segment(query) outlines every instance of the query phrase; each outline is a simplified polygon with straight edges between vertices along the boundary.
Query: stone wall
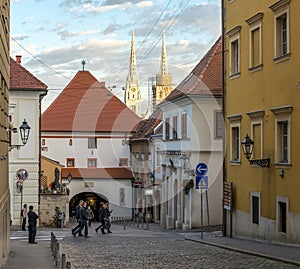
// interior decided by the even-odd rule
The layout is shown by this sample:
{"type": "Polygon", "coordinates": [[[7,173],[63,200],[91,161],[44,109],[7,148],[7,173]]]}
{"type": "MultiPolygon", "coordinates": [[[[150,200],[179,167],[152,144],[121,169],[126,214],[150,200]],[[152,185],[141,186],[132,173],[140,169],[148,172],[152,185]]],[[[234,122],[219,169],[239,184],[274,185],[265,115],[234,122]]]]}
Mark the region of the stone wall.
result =
{"type": "MultiPolygon", "coordinates": [[[[48,193],[46,194],[40,194],[40,210],[39,212],[41,224],[39,225],[47,226],[56,227],[55,218],[56,213],[55,210],[56,207],[60,207],[61,211],[63,211],[67,217],[68,208],[66,207],[69,206],[69,196],[66,194],[60,194],[48,193]]],[[[64,219],[64,227],[66,224],[66,217],[64,219]]]]}

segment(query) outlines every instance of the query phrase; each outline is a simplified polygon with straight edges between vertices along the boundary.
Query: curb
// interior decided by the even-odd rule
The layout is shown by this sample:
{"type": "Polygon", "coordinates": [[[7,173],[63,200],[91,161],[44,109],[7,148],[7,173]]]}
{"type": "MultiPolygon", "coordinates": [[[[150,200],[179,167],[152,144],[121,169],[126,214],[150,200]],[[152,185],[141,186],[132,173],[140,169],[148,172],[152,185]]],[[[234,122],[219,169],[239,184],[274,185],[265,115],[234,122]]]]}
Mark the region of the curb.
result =
{"type": "Polygon", "coordinates": [[[288,259],[282,258],[277,257],[275,256],[264,254],[259,253],[246,250],[244,250],[220,244],[203,241],[198,239],[190,238],[185,237],[185,240],[191,241],[207,245],[224,249],[231,251],[237,252],[254,256],[265,258],[267,259],[276,261],[297,266],[300,267],[300,262],[288,259]]]}

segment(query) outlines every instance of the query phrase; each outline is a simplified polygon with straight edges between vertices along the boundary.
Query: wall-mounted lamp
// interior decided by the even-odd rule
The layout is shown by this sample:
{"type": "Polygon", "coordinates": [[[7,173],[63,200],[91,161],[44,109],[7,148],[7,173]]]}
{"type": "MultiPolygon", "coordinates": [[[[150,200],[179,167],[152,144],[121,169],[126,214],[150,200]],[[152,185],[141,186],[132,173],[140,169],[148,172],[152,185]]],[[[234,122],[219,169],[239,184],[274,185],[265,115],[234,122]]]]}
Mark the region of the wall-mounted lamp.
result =
{"type": "MultiPolygon", "coordinates": [[[[26,144],[28,140],[31,127],[28,125],[26,120],[24,118],[24,120],[21,126],[19,127],[21,139],[23,144],[17,145],[13,145],[9,144],[9,146],[8,150],[10,151],[15,148],[19,150],[20,148],[26,144]]],[[[15,128],[13,128],[13,132],[15,132],[15,128]]]]}
{"type": "Polygon", "coordinates": [[[184,153],[180,156],[179,160],[180,158],[181,164],[182,165],[185,170],[186,168],[188,163],[189,157],[190,156],[186,156],[188,155],[184,153]]]}
{"type": "MultiPolygon", "coordinates": [[[[8,147],[8,151],[10,151],[15,148],[18,150],[27,143],[29,137],[30,129],[31,129],[29,125],[28,125],[26,120],[24,118],[24,120],[21,126],[19,127],[21,139],[23,144],[17,145],[13,145],[9,143],[8,147]]],[[[8,130],[13,132],[11,133],[17,133],[17,128],[13,128],[11,126],[8,130]]],[[[7,155],[6,154],[2,154],[1,153],[0,158],[1,161],[6,159],[7,157],[7,155]]],[[[5,141],[1,140],[1,141],[5,142],[9,142],[7,141],[5,141]]]]}
{"type": "Polygon", "coordinates": [[[243,150],[244,154],[249,161],[251,165],[256,164],[254,165],[258,165],[262,167],[266,167],[269,168],[270,166],[270,157],[265,159],[254,159],[256,160],[250,159],[252,155],[253,151],[254,143],[254,141],[253,141],[249,138],[248,133],[241,143],[243,150]]]}
{"type": "Polygon", "coordinates": [[[69,172],[67,176],[67,177],[69,184],[72,180],[72,174],[69,172]]]}

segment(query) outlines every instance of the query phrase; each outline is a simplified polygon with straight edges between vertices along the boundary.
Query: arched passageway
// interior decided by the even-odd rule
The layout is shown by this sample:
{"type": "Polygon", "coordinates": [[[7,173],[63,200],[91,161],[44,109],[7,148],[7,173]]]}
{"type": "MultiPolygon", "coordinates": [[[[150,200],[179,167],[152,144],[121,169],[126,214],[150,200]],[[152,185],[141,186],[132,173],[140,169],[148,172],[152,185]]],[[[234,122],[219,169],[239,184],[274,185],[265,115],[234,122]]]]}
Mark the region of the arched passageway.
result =
{"type": "Polygon", "coordinates": [[[98,214],[101,202],[108,202],[108,199],[105,197],[92,192],[82,192],[72,197],[69,203],[69,211],[70,217],[76,216],[75,215],[75,209],[78,204],[80,200],[86,201],[93,211],[94,212],[95,220],[99,221],[98,216],[100,214],[98,214]]]}

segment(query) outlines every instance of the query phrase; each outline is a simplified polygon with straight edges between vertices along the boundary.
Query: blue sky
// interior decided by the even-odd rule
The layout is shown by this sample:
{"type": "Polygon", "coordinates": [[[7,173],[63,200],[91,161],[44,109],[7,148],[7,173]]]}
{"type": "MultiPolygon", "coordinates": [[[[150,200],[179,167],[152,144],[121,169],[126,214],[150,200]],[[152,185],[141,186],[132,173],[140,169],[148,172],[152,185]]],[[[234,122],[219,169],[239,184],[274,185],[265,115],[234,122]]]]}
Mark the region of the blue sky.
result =
{"type": "Polygon", "coordinates": [[[104,0],[100,1],[88,0],[11,0],[11,56],[22,55],[22,65],[24,66],[48,86],[49,92],[43,103],[43,109],[54,99],[82,67],[81,62],[82,58],[87,61],[86,68],[100,81],[105,81],[108,88],[114,86],[114,91],[121,99],[122,89],[125,85],[128,70],[130,51],[131,32],[134,28],[137,63],[137,69],[143,91],[143,98],[147,99],[147,85],[148,77],[155,76],[159,69],[161,50],[161,33],[165,30],[169,71],[173,76],[175,87],[191,70],[217,39],[221,33],[220,0],[128,0],[104,0]]]}

